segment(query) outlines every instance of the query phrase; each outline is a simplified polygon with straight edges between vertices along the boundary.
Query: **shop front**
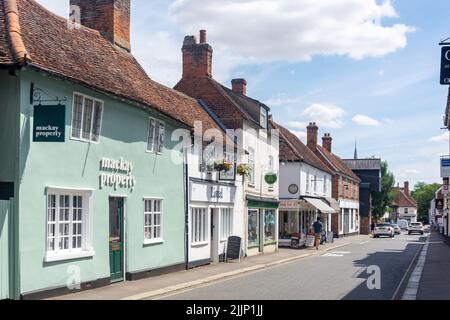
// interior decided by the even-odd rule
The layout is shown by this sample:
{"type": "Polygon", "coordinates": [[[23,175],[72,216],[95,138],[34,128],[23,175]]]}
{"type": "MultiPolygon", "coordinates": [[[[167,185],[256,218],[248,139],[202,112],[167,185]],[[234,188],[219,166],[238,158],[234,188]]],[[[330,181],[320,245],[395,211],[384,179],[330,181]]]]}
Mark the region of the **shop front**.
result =
{"type": "Polygon", "coordinates": [[[236,188],[232,183],[216,182],[208,182],[201,179],[191,178],[189,190],[189,214],[188,221],[189,225],[188,248],[188,267],[194,267],[224,260],[227,241],[230,236],[238,236],[242,238],[243,234],[238,234],[240,229],[235,224],[244,222],[235,212],[236,188]]]}
{"type": "Polygon", "coordinates": [[[331,215],[335,213],[335,210],[328,205],[323,199],[318,198],[302,197],[302,200],[281,200],[279,208],[279,247],[289,247],[294,246],[303,247],[306,243],[306,238],[309,233],[312,233],[312,226],[317,219],[317,217],[320,217],[323,224],[324,231],[330,236],[329,232],[331,231],[331,215]]]}
{"type": "Polygon", "coordinates": [[[260,253],[266,253],[275,252],[278,248],[278,204],[279,204],[277,200],[247,196],[247,256],[256,255],[260,253]]]}

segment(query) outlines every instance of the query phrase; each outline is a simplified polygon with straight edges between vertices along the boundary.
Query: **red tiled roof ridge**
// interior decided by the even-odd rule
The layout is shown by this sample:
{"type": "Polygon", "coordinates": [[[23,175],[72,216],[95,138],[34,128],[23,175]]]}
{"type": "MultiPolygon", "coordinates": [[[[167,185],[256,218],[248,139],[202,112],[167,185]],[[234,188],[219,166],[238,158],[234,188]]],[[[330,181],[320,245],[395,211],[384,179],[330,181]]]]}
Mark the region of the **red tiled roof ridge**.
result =
{"type": "Polygon", "coordinates": [[[325,157],[329,159],[333,166],[337,168],[341,173],[359,182],[362,180],[350,169],[350,168],[345,165],[340,157],[331,152],[330,152],[320,145],[317,145],[317,147],[322,154],[324,154],[325,157]]]}
{"type": "MultiPolygon", "coordinates": [[[[289,146],[290,148],[299,159],[303,161],[304,157],[300,155],[300,154],[285,135],[283,131],[284,130],[279,130],[279,134],[284,137],[284,139],[289,146]]],[[[282,127],[282,126],[272,120],[269,120],[269,123],[277,129],[283,128],[282,127]]]]}
{"type": "Polygon", "coordinates": [[[22,36],[19,16],[17,4],[16,0],[3,0],[4,8],[6,16],[6,28],[8,36],[10,43],[10,48],[12,52],[13,57],[16,63],[22,64],[32,60],[26,49],[22,36]]]}

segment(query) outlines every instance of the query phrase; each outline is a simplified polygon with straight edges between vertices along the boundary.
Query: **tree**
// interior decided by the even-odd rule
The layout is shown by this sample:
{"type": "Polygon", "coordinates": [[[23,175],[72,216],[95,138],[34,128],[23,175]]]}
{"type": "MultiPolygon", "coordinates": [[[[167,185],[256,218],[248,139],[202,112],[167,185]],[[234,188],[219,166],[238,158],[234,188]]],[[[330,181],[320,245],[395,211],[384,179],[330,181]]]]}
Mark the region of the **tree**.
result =
{"type": "Polygon", "coordinates": [[[431,200],[435,197],[435,192],[439,189],[440,185],[439,183],[428,184],[424,182],[418,182],[415,186],[415,190],[411,192],[411,195],[417,203],[418,217],[418,221],[428,222],[428,217],[430,205],[431,200]]]}
{"type": "Polygon", "coordinates": [[[383,216],[389,209],[393,201],[394,197],[393,188],[395,183],[395,179],[393,173],[389,171],[387,161],[382,161],[381,166],[381,192],[376,192],[372,193],[372,197],[373,217],[377,219],[383,216]]]}

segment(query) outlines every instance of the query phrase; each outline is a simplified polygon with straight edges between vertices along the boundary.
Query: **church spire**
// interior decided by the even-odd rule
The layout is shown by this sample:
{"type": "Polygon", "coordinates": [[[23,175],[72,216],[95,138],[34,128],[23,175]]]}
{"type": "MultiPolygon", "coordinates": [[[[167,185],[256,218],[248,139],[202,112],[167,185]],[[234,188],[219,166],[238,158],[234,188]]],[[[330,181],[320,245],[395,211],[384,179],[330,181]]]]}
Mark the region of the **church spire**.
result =
{"type": "Polygon", "coordinates": [[[354,158],[355,160],[358,159],[357,148],[357,144],[355,139],[355,145],[354,154],[354,158]]]}

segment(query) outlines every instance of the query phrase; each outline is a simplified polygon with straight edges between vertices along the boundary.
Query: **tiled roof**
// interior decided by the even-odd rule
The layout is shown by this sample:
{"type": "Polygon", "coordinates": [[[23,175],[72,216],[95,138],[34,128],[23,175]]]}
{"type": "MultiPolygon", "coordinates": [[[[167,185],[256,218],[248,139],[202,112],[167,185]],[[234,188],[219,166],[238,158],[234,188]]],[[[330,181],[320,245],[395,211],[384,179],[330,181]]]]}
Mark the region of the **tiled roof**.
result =
{"type": "Polygon", "coordinates": [[[6,15],[5,12],[3,0],[0,3],[0,64],[11,64],[13,63],[13,59],[9,45],[7,33],[6,15]]]}
{"type": "Polygon", "coordinates": [[[374,159],[370,158],[372,159],[342,159],[343,163],[348,167],[353,170],[381,170],[381,159],[374,159]]]}
{"type": "MultiPolygon", "coordinates": [[[[143,104],[187,125],[193,128],[195,120],[202,121],[203,129],[219,127],[197,101],[177,91],[164,86],[150,79],[144,70],[132,55],[115,47],[97,31],[85,27],[77,28],[69,28],[66,19],[57,16],[44,8],[33,0],[0,0],[0,28],[4,29],[5,2],[17,2],[22,38],[27,51],[32,58],[29,66],[75,82],[88,87],[122,98],[143,104]]],[[[3,30],[0,34],[0,51],[10,50],[5,43],[3,30]]],[[[0,64],[11,64],[11,52],[7,57],[0,60],[0,64]]]]}
{"type": "Polygon", "coordinates": [[[417,203],[416,202],[411,196],[407,195],[403,188],[394,187],[393,190],[395,192],[395,196],[393,204],[394,206],[403,207],[417,207],[417,203]]]}
{"type": "Polygon", "coordinates": [[[317,148],[319,151],[340,173],[345,175],[359,182],[361,181],[357,175],[348,167],[345,164],[340,157],[339,157],[333,153],[331,153],[320,145],[317,145],[317,148]]]}
{"type": "Polygon", "coordinates": [[[316,168],[331,174],[332,173],[324,163],[296,136],[287,129],[273,121],[270,121],[271,126],[279,130],[279,155],[280,161],[301,161],[306,163],[316,168]]]}

